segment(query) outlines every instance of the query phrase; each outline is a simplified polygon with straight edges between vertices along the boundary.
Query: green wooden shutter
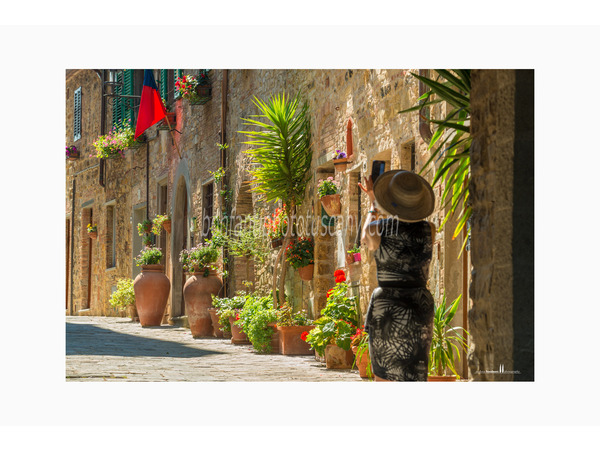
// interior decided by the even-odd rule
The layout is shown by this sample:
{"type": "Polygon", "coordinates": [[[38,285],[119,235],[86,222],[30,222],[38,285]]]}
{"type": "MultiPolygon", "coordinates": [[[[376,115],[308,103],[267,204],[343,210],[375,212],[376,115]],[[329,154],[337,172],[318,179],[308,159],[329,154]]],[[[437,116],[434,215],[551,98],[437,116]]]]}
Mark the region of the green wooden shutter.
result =
{"type": "Polygon", "coordinates": [[[112,115],[112,120],[113,126],[120,122],[123,118],[122,111],[122,104],[121,99],[117,96],[121,95],[123,90],[122,86],[119,84],[123,83],[123,72],[119,71],[117,74],[117,80],[116,80],[118,84],[114,87],[114,95],[118,95],[112,99],[113,108],[112,115]]]}
{"type": "Polygon", "coordinates": [[[168,83],[168,70],[166,69],[161,69],[160,72],[160,94],[161,98],[165,99],[165,101],[168,101],[168,92],[169,88],[168,83]]]}
{"type": "MultiPolygon", "coordinates": [[[[134,69],[129,69],[124,71],[123,76],[123,95],[134,95],[134,69]]],[[[124,98],[122,102],[123,112],[122,114],[125,119],[131,121],[132,126],[135,126],[135,116],[134,103],[133,99],[124,98]]]]}
{"type": "Polygon", "coordinates": [[[80,87],[74,91],[74,121],[73,128],[74,136],[73,140],[76,141],[81,139],[81,133],[82,113],[81,108],[82,110],[81,93],[81,87],[80,87]]]}

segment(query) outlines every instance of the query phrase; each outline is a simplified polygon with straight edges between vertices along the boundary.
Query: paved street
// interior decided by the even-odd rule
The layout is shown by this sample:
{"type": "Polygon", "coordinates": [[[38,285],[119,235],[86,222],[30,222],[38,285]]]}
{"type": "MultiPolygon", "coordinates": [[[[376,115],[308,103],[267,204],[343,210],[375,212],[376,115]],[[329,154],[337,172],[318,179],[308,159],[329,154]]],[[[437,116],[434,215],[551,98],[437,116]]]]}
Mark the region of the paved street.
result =
{"type": "Polygon", "coordinates": [[[362,381],[356,370],[327,370],[324,363],[317,361],[314,356],[285,356],[277,354],[262,355],[254,352],[251,346],[230,344],[229,340],[212,338],[194,339],[187,328],[164,325],[144,328],[127,318],[68,316],[66,320],[66,381],[313,381],[362,381]]]}

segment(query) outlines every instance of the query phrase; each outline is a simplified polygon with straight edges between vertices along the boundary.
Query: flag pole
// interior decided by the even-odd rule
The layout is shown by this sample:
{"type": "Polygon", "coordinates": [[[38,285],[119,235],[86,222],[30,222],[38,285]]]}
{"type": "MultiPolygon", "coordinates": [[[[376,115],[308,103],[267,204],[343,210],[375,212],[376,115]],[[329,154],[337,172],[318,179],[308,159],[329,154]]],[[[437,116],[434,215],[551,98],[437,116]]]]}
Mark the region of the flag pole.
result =
{"type": "Polygon", "coordinates": [[[171,127],[171,125],[167,115],[165,113],[165,119],[169,128],[169,130],[171,134],[172,139],[176,147],[179,156],[181,160],[182,158],[182,157],[176,140],[172,133],[173,133],[174,130],[171,127]]]}

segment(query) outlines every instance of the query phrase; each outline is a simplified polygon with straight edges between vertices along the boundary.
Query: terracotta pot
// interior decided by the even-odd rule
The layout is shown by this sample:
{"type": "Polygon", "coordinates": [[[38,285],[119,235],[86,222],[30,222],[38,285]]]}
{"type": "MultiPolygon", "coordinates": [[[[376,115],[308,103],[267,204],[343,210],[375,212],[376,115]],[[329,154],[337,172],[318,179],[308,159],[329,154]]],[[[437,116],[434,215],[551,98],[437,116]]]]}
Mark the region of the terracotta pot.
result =
{"type": "Polygon", "coordinates": [[[232,336],[231,339],[231,343],[237,345],[246,345],[251,344],[247,337],[247,335],[243,332],[241,328],[233,324],[236,320],[235,317],[230,317],[229,319],[231,326],[231,332],[232,336]]]}
{"type": "Polygon", "coordinates": [[[330,343],[325,349],[325,360],[327,369],[350,369],[352,366],[354,360],[354,356],[351,350],[344,350],[336,345],[330,343]]]}
{"type": "Polygon", "coordinates": [[[325,363],[325,356],[322,356],[318,354],[316,350],[314,352],[316,360],[322,363],[325,363]]]}
{"type": "Polygon", "coordinates": [[[93,239],[97,239],[98,234],[97,231],[93,231],[95,232],[88,232],[90,238],[93,239]]]}
{"type": "Polygon", "coordinates": [[[311,325],[309,326],[286,326],[282,327],[278,326],[277,329],[279,332],[279,353],[285,355],[310,355],[314,353],[309,344],[301,339],[302,333],[309,332],[315,327],[311,325]]]}
{"type": "Polygon", "coordinates": [[[353,255],[347,253],[345,258],[346,260],[346,264],[349,265],[353,264],[354,262],[354,260],[353,255]]]}
{"type": "Polygon", "coordinates": [[[283,238],[279,238],[277,239],[273,239],[271,240],[271,244],[272,248],[277,248],[281,246],[283,241],[283,238]]]}
{"type": "Polygon", "coordinates": [[[370,357],[368,349],[364,352],[363,352],[359,358],[356,358],[356,354],[359,347],[353,346],[352,351],[355,356],[355,360],[354,363],[358,369],[361,378],[368,378],[367,373],[367,368],[370,362],[370,357]]]}
{"type": "Polygon", "coordinates": [[[350,163],[351,161],[347,158],[338,158],[340,159],[335,159],[333,160],[335,171],[336,172],[341,172],[341,173],[345,172],[347,167],[350,163]]]}
{"type": "Polygon", "coordinates": [[[211,317],[212,324],[213,330],[213,336],[219,338],[223,338],[224,336],[224,332],[220,329],[221,325],[219,323],[219,315],[216,308],[209,308],[208,311],[211,317]]]}
{"type": "Polygon", "coordinates": [[[209,99],[211,96],[212,90],[211,85],[207,84],[199,84],[196,88],[196,92],[198,96],[204,99],[209,99]]]}
{"type": "Polygon", "coordinates": [[[171,219],[164,221],[162,225],[165,230],[170,234],[171,232],[171,219]]]}
{"type": "Polygon", "coordinates": [[[204,277],[205,271],[191,273],[183,289],[186,313],[193,338],[213,336],[213,327],[211,317],[208,309],[212,307],[212,298],[211,294],[217,295],[222,287],[222,282],[215,270],[210,270],[208,277],[204,277]]]}
{"type": "Polygon", "coordinates": [[[441,376],[437,375],[428,375],[428,381],[431,382],[455,382],[456,380],[456,376],[454,375],[445,375],[441,376]]]}
{"type": "Polygon", "coordinates": [[[280,338],[280,334],[278,330],[278,328],[275,323],[274,323],[267,325],[274,330],[271,339],[271,353],[280,353],[280,343],[279,345],[280,338]]]}
{"type": "Polygon", "coordinates": [[[309,281],[312,280],[313,276],[314,268],[314,264],[310,264],[306,266],[299,268],[298,271],[300,278],[305,281],[309,281]]]}
{"type": "Polygon", "coordinates": [[[160,326],[162,321],[167,303],[170,290],[170,282],[164,273],[165,265],[141,265],[142,272],[138,275],[134,281],[135,300],[141,326],[160,326]]]}
{"type": "Polygon", "coordinates": [[[328,215],[333,217],[341,215],[341,199],[340,194],[331,194],[320,198],[321,203],[328,215]]]}

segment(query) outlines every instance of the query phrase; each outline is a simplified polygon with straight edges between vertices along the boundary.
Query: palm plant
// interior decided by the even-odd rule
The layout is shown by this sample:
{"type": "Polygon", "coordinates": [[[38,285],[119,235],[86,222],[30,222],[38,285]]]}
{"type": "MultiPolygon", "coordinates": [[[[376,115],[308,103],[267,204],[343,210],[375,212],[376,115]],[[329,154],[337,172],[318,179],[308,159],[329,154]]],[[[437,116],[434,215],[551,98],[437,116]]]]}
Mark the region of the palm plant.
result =
{"type": "MultiPolygon", "coordinates": [[[[264,102],[255,97],[252,101],[261,114],[249,116],[254,118],[241,118],[246,125],[259,127],[257,131],[238,131],[250,137],[250,141],[244,143],[252,146],[246,153],[251,154],[253,161],[253,167],[250,171],[253,177],[253,191],[263,195],[267,202],[282,201],[285,205],[285,211],[288,217],[293,219],[295,210],[302,202],[309,177],[307,176],[312,162],[312,154],[310,140],[310,121],[307,104],[300,106],[300,93],[289,101],[284,93],[273,96],[264,102]]],[[[282,246],[276,258],[273,279],[273,302],[277,305],[277,279],[278,267],[281,262],[283,253],[291,238],[293,224],[289,222],[282,246]]],[[[286,267],[284,263],[281,271],[279,291],[283,298],[286,267]]]]}
{"type": "MultiPolygon", "coordinates": [[[[456,238],[464,228],[471,215],[472,210],[468,203],[469,193],[470,165],[470,148],[472,140],[470,133],[470,103],[471,75],[470,70],[448,70],[436,69],[438,75],[435,79],[411,73],[430,89],[419,98],[419,105],[399,112],[404,113],[423,109],[444,101],[448,106],[445,117],[441,120],[434,120],[425,115],[420,115],[427,121],[435,125],[436,129],[429,143],[429,148],[432,152],[430,157],[420,172],[421,173],[433,163],[440,162],[431,185],[435,186],[439,180],[444,186],[441,201],[444,208],[450,207],[440,226],[440,231],[451,216],[456,216],[457,223],[452,239],[456,238]],[[456,212],[460,205],[460,213],[456,212]]],[[[466,245],[470,232],[468,228],[462,247],[466,245]]]]}
{"type": "Polygon", "coordinates": [[[460,294],[450,306],[446,308],[446,298],[444,294],[441,304],[434,307],[433,333],[429,357],[429,373],[440,376],[444,375],[447,368],[458,377],[455,367],[455,356],[460,360],[460,351],[459,346],[467,350],[467,341],[461,333],[463,330],[468,336],[468,332],[462,327],[449,327],[450,322],[454,316],[457,310],[461,296],[460,294]]]}

